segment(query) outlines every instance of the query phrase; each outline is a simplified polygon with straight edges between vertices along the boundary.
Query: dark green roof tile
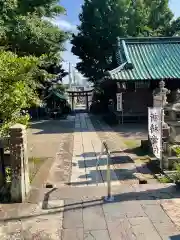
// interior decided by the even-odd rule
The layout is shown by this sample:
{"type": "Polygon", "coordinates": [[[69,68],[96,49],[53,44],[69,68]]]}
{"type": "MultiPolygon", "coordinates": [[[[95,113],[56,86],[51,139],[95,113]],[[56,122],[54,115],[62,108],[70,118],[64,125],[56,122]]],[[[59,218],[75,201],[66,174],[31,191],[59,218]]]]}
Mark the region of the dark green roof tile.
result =
{"type": "Polygon", "coordinates": [[[57,97],[58,98],[62,100],[67,100],[67,97],[63,94],[65,93],[60,93],[57,91],[53,91],[55,90],[51,91],[49,95],[44,99],[46,99],[50,98],[52,95],[57,97]]]}
{"type": "Polygon", "coordinates": [[[119,67],[109,72],[110,78],[112,79],[129,81],[127,80],[144,80],[171,79],[175,79],[180,78],[180,38],[176,37],[170,38],[134,38],[120,39],[119,41],[117,55],[117,61],[120,66],[122,65],[124,67],[119,67]],[[130,69],[127,68],[131,65],[130,69]]]}

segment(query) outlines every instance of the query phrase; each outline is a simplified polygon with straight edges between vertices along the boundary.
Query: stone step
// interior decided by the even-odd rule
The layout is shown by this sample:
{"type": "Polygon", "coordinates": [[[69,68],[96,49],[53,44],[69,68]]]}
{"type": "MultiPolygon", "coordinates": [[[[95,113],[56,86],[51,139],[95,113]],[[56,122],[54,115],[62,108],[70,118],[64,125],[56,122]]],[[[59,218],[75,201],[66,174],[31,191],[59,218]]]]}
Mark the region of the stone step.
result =
{"type": "MultiPolygon", "coordinates": [[[[59,188],[35,188],[31,189],[31,193],[30,193],[29,197],[25,203],[0,204],[0,221],[15,221],[19,219],[23,219],[36,217],[40,215],[48,215],[55,212],[59,211],[63,211],[63,201],[69,199],[73,199],[76,201],[82,201],[88,199],[100,199],[107,195],[107,187],[103,185],[99,186],[90,186],[78,187],[62,186],[59,188]]],[[[127,186],[125,190],[124,188],[120,189],[116,186],[112,186],[112,192],[116,193],[121,192],[128,191],[126,190],[133,191],[127,186]]]]}
{"type": "MultiPolygon", "coordinates": [[[[40,202],[50,200],[54,200],[75,199],[94,198],[92,197],[99,198],[107,196],[107,185],[101,184],[102,185],[94,186],[96,185],[88,186],[84,186],[80,187],[74,186],[62,186],[58,188],[53,188],[49,189],[49,188],[36,189],[32,189],[28,199],[27,200],[28,203],[37,204],[40,202]]],[[[133,184],[133,186],[131,182],[129,184],[125,184],[119,185],[121,184],[115,184],[117,185],[112,184],[111,189],[112,194],[119,195],[117,194],[128,192],[134,192],[134,186],[138,186],[138,184],[133,184]]]]}
{"type": "MultiPolygon", "coordinates": [[[[63,201],[70,199],[76,202],[88,201],[93,202],[97,200],[104,199],[107,195],[107,186],[95,186],[75,187],[63,186],[60,188],[55,188],[49,189],[45,188],[39,189],[32,189],[31,195],[31,199],[27,199],[27,202],[23,203],[9,204],[1,204],[0,207],[1,208],[0,215],[0,221],[9,220],[14,221],[19,219],[17,218],[32,218],[41,215],[53,214],[55,212],[63,211],[63,201]],[[36,190],[33,196],[32,192],[36,190]]],[[[135,184],[131,184],[113,185],[111,191],[112,196],[114,196],[114,202],[118,202],[143,200],[147,200],[151,201],[153,196],[161,199],[166,198],[169,193],[169,190],[171,187],[173,192],[174,184],[160,184],[147,184],[143,185],[135,184]]]]}
{"type": "MultiPolygon", "coordinates": [[[[28,203],[34,204],[38,204],[44,202],[53,201],[57,201],[71,199],[77,200],[92,199],[98,199],[103,198],[108,195],[107,194],[107,186],[91,186],[77,187],[71,186],[73,187],[63,186],[60,188],[45,189],[45,188],[39,190],[41,193],[38,198],[36,198],[28,199],[28,203]]],[[[153,195],[158,195],[162,193],[163,195],[167,190],[167,194],[170,188],[174,189],[174,184],[163,184],[159,183],[153,184],[133,184],[129,183],[131,184],[113,185],[112,184],[111,193],[117,200],[117,198],[121,201],[128,201],[135,200],[135,201],[140,198],[143,200],[143,199],[147,199],[149,195],[151,200],[153,195]],[[160,190],[158,193],[158,189],[160,190]]]]}
{"type": "MultiPolygon", "coordinates": [[[[58,188],[53,188],[49,189],[45,188],[39,189],[33,189],[31,193],[31,197],[26,201],[29,203],[37,203],[45,201],[53,200],[59,200],[72,199],[79,200],[89,198],[101,198],[107,196],[107,185],[103,185],[95,186],[84,186],[80,187],[74,186],[62,186],[58,188]],[[39,192],[40,193],[38,197],[37,196],[37,192],[39,192]],[[33,193],[34,190],[34,195],[33,193]]],[[[112,185],[111,190],[112,195],[117,196],[121,196],[122,193],[124,199],[125,195],[128,193],[127,199],[128,197],[136,199],[135,195],[138,194],[137,191],[144,191],[144,194],[146,194],[146,190],[148,190],[152,188],[154,188],[158,189],[158,188],[162,189],[173,185],[171,184],[162,184],[158,183],[154,184],[149,184],[141,185],[136,183],[132,184],[131,182],[128,184],[124,184],[112,185]]]]}

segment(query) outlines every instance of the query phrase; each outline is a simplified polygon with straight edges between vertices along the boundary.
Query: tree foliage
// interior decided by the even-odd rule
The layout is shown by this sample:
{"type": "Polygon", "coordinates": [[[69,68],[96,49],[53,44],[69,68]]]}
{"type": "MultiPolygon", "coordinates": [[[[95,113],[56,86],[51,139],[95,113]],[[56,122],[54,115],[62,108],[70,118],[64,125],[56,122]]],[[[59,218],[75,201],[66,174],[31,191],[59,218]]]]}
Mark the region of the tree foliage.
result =
{"type": "Polygon", "coordinates": [[[48,65],[48,69],[46,68],[47,71],[52,74],[51,77],[52,78],[51,80],[47,79],[47,81],[41,81],[42,86],[43,84],[44,95],[46,95],[53,89],[62,89],[62,93],[63,92],[65,91],[65,87],[62,82],[62,79],[66,76],[68,75],[68,71],[67,73],[63,68],[61,64],[59,65],[53,64],[49,66],[48,65]]]}
{"type": "Polygon", "coordinates": [[[7,43],[9,49],[18,53],[18,55],[24,56],[27,55],[34,55],[38,57],[44,54],[49,56],[58,54],[61,51],[63,51],[63,44],[66,39],[66,35],[57,27],[52,25],[50,21],[40,19],[40,18],[35,15],[28,16],[21,16],[13,21],[13,23],[9,24],[7,34],[7,43]]]}
{"type": "Polygon", "coordinates": [[[100,1],[92,0],[85,0],[83,5],[81,14],[79,15],[80,23],[78,28],[79,32],[72,37],[72,52],[80,58],[81,62],[77,64],[77,69],[92,81],[94,82],[101,78],[104,72],[109,69],[115,67],[115,49],[117,37],[142,36],[171,36],[176,34],[180,28],[180,19],[173,20],[173,14],[168,6],[168,0],[104,0],[100,1]]]}
{"type": "Polygon", "coordinates": [[[36,102],[37,103],[40,96],[41,90],[45,88],[48,81],[50,85],[55,84],[50,79],[55,79],[57,74],[65,74],[59,63],[61,60],[61,53],[64,49],[64,42],[67,38],[68,34],[52,24],[48,19],[59,15],[65,13],[65,9],[60,6],[58,0],[0,0],[0,83],[0,99],[1,103],[0,116],[4,123],[3,128],[8,126],[13,123],[22,120],[28,120],[28,116],[21,116],[21,110],[29,107],[36,102]]]}
{"type": "Polygon", "coordinates": [[[0,51],[0,104],[1,108],[0,109],[0,115],[3,120],[4,125],[3,127],[7,128],[11,124],[17,122],[21,122],[25,117],[25,120],[27,116],[23,116],[20,114],[22,109],[27,108],[33,104],[37,104],[38,98],[36,91],[38,85],[38,81],[35,81],[36,77],[35,76],[37,71],[39,71],[38,66],[38,59],[34,57],[19,57],[11,52],[4,51],[0,51]]]}
{"type": "Polygon", "coordinates": [[[1,34],[1,42],[6,45],[8,49],[14,51],[19,55],[33,55],[38,57],[44,54],[53,56],[63,50],[63,43],[67,38],[67,34],[54,25],[44,17],[54,17],[58,14],[64,13],[65,10],[57,4],[59,2],[56,0],[8,0],[6,1],[0,0],[0,26],[3,30],[1,34]]]}
{"type": "Polygon", "coordinates": [[[5,0],[7,1],[0,0],[0,5],[1,19],[5,20],[5,21],[14,19],[15,18],[18,16],[26,16],[30,14],[34,14],[35,13],[38,17],[42,18],[43,17],[54,17],[60,14],[65,13],[65,9],[58,4],[60,2],[57,0],[5,0]]]}

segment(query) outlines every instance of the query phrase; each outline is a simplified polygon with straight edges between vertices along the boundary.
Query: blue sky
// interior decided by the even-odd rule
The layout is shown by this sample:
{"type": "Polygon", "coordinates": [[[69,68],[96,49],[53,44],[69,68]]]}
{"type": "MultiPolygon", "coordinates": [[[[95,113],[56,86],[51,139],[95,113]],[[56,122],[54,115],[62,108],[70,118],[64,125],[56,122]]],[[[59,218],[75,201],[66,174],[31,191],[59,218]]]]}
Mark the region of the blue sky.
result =
{"type": "MultiPolygon", "coordinates": [[[[58,24],[60,28],[64,29],[65,30],[70,30],[75,32],[76,30],[76,26],[79,22],[78,16],[81,10],[81,5],[83,4],[83,0],[62,0],[60,1],[60,5],[61,5],[66,9],[67,13],[65,16],[61,16],[56,19],[55,20],[56,24],[58,24]]],[[[75,66],[79,59],[71,53],[71,46],[69,42],[67,42],[65,46],[67,50],[63,53],[63,59],[68,62],[72,62],[70,63],[75,66]]],[[[180,15],[180,0],[169,0],[169,4],[171,9],[175,15],[175,17],[179,17],[180,15]]],[[[68,64],[65,63],[64,66],[67,69],[68,64]]]]}

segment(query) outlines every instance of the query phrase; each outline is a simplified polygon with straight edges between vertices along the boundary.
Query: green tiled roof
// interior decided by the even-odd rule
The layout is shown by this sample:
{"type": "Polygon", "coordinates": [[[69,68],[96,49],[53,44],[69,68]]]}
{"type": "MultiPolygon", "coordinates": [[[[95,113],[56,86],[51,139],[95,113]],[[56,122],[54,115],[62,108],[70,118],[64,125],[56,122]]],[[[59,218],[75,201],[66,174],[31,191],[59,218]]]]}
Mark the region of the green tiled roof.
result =
{"type": "Polygon", "coordinates": [[[51,97],[53,95],[62,100],[67,100],[67,97],[63,94],[60,93],[56,91],[51,91],[51,93],[44,99],[47,99],[51,97]]]}
{"type": "Polygon", "coordinates": [[[171,79],[175,79],[180,78],[180,37],[174,37],[170,38],[136,38],[118,39],[117,63],[120,66],[113,70],[108,72],[108,74],[111,79],[127,81],[130,80],[148,80],[171,79]]]}

